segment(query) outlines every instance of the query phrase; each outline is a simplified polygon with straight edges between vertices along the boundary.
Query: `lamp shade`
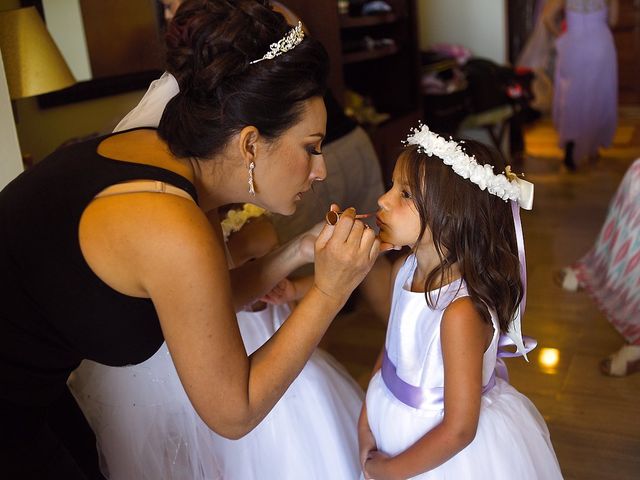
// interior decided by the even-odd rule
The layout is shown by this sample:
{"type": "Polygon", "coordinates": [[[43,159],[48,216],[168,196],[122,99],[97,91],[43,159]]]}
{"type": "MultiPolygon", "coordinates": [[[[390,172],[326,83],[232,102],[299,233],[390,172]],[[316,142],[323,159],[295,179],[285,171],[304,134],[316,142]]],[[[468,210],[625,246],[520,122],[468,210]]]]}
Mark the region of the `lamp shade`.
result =
{"type": "Polygon", "coordinates": [[[76,82],[69,68],[45,26],[35,7],[29,7],[0,12],[0,49],[3,58],[9,91],[11,99],[17,99],[46,93],[65,88],[72,85],[76,82]]]}

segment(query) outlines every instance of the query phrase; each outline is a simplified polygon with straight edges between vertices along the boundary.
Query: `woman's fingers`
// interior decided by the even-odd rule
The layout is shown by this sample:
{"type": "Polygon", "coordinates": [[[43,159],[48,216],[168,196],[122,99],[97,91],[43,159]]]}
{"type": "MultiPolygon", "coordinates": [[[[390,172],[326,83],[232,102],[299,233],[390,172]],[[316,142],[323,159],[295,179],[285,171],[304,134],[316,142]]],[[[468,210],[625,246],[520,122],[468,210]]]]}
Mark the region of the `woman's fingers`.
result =
{"type": "Polygon", "coordinates": [[[370,261],[374,262],[377,258],[381,252],[381,245],[380,241],[375,235],[373,241],[369,247],[369,257],[370,261]]]}
{"type": "Polygon", "coordinates": [[[325,248],[329,240],[333,237],[333,233],[336,226],[332,226],[325,223],[316,240],[315,244],[316,250],[325,248]]]}
{"type": "Polygon", "coordinates": [[[338,242],[346,242],[350,235],[355,223],[355,216],[356,212],[354,208],[348,208],[341,214],[334,228],[333,238],[338,242]]]}
{"type": "MultiPolygon", "coordinates": [[[[329,239],[332,237],[335,225],[331,225],[324,221],[315,225],[312,229],[317,229],[316,248],[324,248],[329,239]]],[[[338,205],[333,202],[330,206],[330,211],[341,211],[338,205]]]]}

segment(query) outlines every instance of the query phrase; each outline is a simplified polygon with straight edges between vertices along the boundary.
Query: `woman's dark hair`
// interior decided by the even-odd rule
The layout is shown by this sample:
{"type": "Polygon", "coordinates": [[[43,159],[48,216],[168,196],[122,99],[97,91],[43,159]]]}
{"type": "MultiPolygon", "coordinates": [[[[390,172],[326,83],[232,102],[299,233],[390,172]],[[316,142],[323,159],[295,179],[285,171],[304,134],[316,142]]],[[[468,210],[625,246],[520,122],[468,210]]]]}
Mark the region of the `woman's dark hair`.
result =
{"type": "MultiPolygon", "coordinates": [[[[421,223],[420,239],[424,236],[426,228],[430,230],[440,262],[439,266],[428,275],[425,284],[425,293],[437,289],[439,280],[446,277],[451,265],[457,263],[475,308],[486,322],[491,322],[487,307],[496,311],[502,332],[506,332],[523,295],[523,290],[514,221],[510,204],[458,175],[438,157],[420,153],[416,145],[409,145],[403,152],[403,177],[411,190],[421,223]]],[[[503,172],[506,164],[501,154],[494,148],[473,140],[465,140],[460,143],[465,153],[474,157],[480,165],[488,164],[494,166],[494,173],[503,172]]],[[[428,305],[433,305],[433,300],[426,293],[428,305]]]]}
{"type": "Polygon", "coordinates": [[[293,49],[274,58],[250,64],[268,52],[271,44],[283,38],[291,28],[280,14],[273,11],[266,0],[187,0],[179,8],[166,33],[167,55],[167,69],[177,80],[181,91],[166,105],[158,129],[159,135],[166,141],[173,154],[182,157],[192,156],[206,158],[219,152],[232,136],[248,125],[256,125],[261,135],[273,140],[299,120],[303,107],[302,102],[310,98],[323,95],[328,71],[328,57],[320,42],[307,37],[293,49]]]}

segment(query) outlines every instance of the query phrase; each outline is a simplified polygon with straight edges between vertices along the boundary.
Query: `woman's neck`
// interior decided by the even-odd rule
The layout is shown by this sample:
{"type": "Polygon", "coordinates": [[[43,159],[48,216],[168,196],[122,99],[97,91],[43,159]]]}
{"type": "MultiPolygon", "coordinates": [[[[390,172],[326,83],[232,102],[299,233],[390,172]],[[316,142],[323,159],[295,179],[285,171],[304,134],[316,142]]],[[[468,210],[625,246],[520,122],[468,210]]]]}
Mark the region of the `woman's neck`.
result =
{"type": "Polygon", "coordinates": [[[192,157],[188,160],[194,174],[194,184],[198,193],[201,208],[206,211],[212,210],[224,205],[232,203],[246,203],[255,200],[248,192],[247,182],[248,172],[242,165],[240,161],[236,161],[223,155],[219,155],[210,159],[201,159],[192,157]]]}
{"type": "Polygon", "coordinates": [[[113,135],[102,141],[98,147],[98,153],[112,159],[151,165],[172,171],[184,177],[193,183],[198,194],[199,204],[202,210],[209,211],[226,204],[250,202],[252,198],[248,192],[247,183],[248,173],[241,160],[233,157],[230,151],[226,150],[219,155],[210,159],[186,158],[177,157],[171,153],[165,141],[158,136],[155,129],[142,128],[113,135]]]}

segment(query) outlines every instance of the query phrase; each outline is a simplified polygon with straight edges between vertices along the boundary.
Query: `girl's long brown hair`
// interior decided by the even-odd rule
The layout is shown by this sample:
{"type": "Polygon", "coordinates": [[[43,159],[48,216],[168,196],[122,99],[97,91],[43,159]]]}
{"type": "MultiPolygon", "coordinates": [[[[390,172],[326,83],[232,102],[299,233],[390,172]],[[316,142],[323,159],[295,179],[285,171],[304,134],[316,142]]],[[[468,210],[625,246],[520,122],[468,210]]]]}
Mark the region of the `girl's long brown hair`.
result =
{"type": "MultiPolygon", "coordinates": [[[[426,277],[425,292],[437,289],[441,281],[446,278],[452,265],[457,263],[473,303],[485,322],[491,323],[488,307],[496,311],[501,330],[506,332],[522,297],[523,291],[514,222],[510,204],[458,175],[438,157],[420,153],[414,144],[406,147],[402,155],[404,178],[411,190],[414,203],[420,216],[421,232],[418,243],[428,227],[440,260],[440,265],[426,277]]],[[[495,174],[503,172],[506,164],[500,153],[495,149],[474,140],[463,140],[460,145],[467,154],[475,157],[478,163],[493,165],[495,174]]],[[[428,305],[433,306],[433,300],[426,294],[428,305]]]]}

